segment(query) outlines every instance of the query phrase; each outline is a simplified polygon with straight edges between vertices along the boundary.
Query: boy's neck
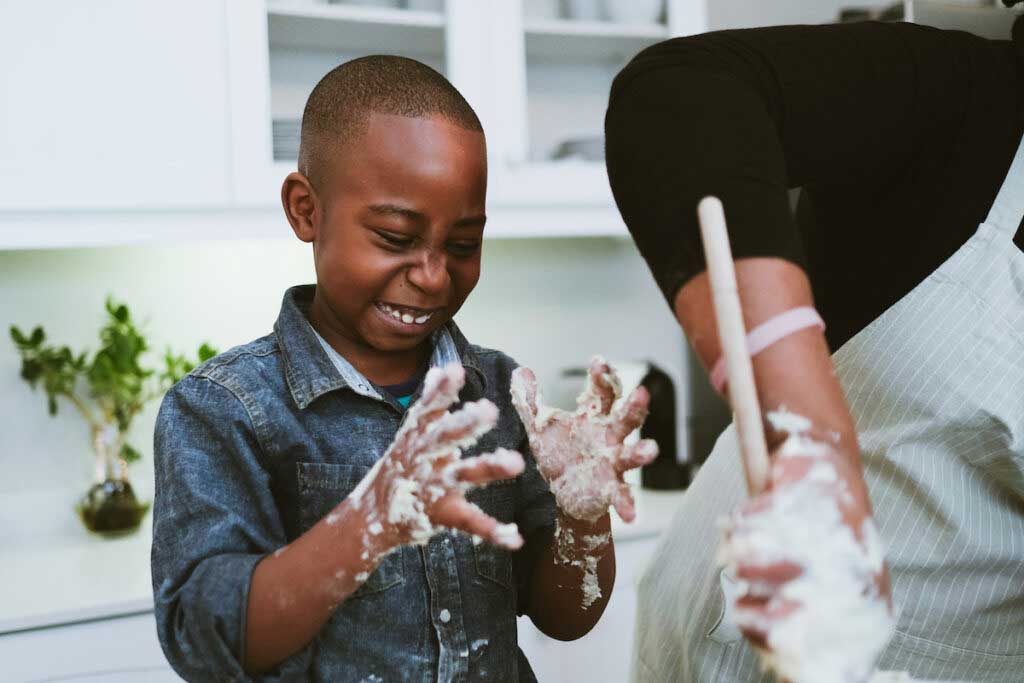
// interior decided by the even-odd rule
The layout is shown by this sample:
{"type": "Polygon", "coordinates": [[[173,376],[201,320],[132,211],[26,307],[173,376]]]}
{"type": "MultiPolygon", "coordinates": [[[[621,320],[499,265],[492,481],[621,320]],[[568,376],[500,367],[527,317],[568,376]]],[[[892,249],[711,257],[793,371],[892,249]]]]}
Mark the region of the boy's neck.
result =
{"type": "Polygon", "coordinates": [[[400,384],[413,376],[428,362],[433,350],[429,342],[425,341],[413,349],[391,352],[382,351],[355,341],[335,329],[323,311],[324,307],[315,298],[309,312],[309,322],[320,336],[349,363],[366,378],[380,386],[400,384]]]}

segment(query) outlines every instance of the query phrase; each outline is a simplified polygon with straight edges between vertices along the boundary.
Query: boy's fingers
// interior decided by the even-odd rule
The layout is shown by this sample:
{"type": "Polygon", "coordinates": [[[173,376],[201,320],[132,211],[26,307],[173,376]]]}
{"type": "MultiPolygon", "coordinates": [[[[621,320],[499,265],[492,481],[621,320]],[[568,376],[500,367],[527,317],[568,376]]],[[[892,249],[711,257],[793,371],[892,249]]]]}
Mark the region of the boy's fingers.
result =
{"type": "Polygon", "coordinates": [[[465,372],[463,367],[457,364],[452,364],[442,367],[435,367],[430,369],[425,377],[423,390],[420,397],[413,407],[419,408],[418,413],[433,412],[439,410],[446,410],[453,403],[457,401],[459,392],[464,385],[465,377],[465,372]]]}
{"type": "Polygon", "coordinates": [[[513,404],[529,435],[535,431],[535,421],[538,410],[537,399],[537,382],[534,373],[528,367],[519,367],[513,371],[511,381],[511,396],[513,404]]]}
{"type": "Polygon", "coordinates": [[[496,424],[498,417],[498,408],[486,398],[481,400],[464,404],[458,411],[444,414],[426,429],[421,446],[417,445],[417,450],[424,452],[439,450],[447,450],[469,446],[496,424]]]}
{"type": "Polygon", "coordinates": [[[455,363],[442,368],[436,367],[430,369],[424,381],[424,388],[419,399],[409,407],[406,419],[395,438],[393,448],[405,457],[409,455],[409,451],[417,447],[418,437],[436,420],[447,413],[449,406],[458,400],[458,394],[464,384],[464,369],[455,363]]]}
{"type": "Polygon", "coordinates": [[[451,465],[449,470],[456,481],[478,485],[482,485],[493,481],[515,477],[523,471],[525,464],[522,456],[518,452],[506,449],[498,449],[497,451],[472,458],[465,459],[451,465]]]}
{"type": "Polygon", "coordinates": [[[624,447],[616,461],[615,466],[616,471],[620,473],[646,465],[653,461],[657,457],[659,450],[656,442],[651,439],[644,439],[630,446],[624,447]]]}
{"type": "Polygon", "coordinates": [[[642,425],[647,416],[650,397],[646,388],[641,386],[636,388],[616,411],[612,417],[612,423],[609,429],[609,439],[614,443],[620,442],[642,425]]]}
{"type": "Polygon", "coordinates": [[[436,508],[433,517],[434,522],[450,528],[457,529],[484,539],[496,545],[512,550],[522,547],[523,541],[515,524],[503,524],[488,515],[477,506],[461,497],[452,495],[436,508]]]}
{"type": "MultiPolygon", "coordinates": [[[[591,361],[589,368],[590,383],[588,388],[596,402],[595,406],[599,409],[600,414],[607,415],[621,392],[621,384],[617,375],[604,358],[596,355],[591,361]]],[[[588,402],[592,398],[580,396],[584,402],[588,402]]]]}
{"type": "Polygon", "coordinates": [[[620,483],[613,496],[612,502],[620,518],[626,522],[631,522],[635,519],[636,513],[634,500],[629,485],[625,483],[620,483]]]}

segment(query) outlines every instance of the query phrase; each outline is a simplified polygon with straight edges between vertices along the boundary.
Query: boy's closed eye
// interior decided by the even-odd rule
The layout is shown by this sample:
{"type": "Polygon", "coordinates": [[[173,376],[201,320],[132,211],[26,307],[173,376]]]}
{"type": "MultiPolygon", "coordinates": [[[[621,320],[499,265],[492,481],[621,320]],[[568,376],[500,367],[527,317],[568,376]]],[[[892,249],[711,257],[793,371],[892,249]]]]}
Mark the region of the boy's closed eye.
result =
{"type": "Polygon", "coordinates": [[[383,243],[394,250],[403,250],[412,246],[414,242],[414,238],[404,234],[386,230],[379,228],[369,227],[383,243]]]}
{"type": "Polygon", "coordinates": [[[480,240],[462,240],[449,243],[448,248],[451,253],[456,256],[466,257],[474,255],[479,251],[481,243],[480,240]]]}
{"type": "MultiPolygon", "coordinates": [[[[374,227],[370,228],[389,250],[402,251],[413,247],[418,238],[405,234],[374,227]]],[[[449,241],[446,245],[447,249],[456,257],[467,257],[476,254],[480,248],[481,240],[477,239],[460,239],[449,241]]]]}

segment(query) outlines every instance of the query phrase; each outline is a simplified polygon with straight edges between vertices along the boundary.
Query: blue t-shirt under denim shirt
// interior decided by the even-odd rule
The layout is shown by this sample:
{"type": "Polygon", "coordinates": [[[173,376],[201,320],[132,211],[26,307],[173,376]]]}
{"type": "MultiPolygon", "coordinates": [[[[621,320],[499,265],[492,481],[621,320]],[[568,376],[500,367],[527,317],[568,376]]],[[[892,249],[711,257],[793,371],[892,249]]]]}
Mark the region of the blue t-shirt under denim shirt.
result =
{"type": "Polygon", "coordinates": [[[424,366],[421,370],[416,373],[412,378],[398,384],[381,386],[385,391],[395,398],[397,402],[405,408],[409,406],[416,391],[425,378],[429,366],[424,366]]]}
{"type": "Polygon", "coordinates": [[[535,677],[517,644],[516,615],[525,611],[532,560],[550,537],[555,515],[554,501],[530,456],[523,428],[509,398],[510,376],[516,364],[506,355],[469,344],[452,322],[436,335],[433,362],[451,350],[467,370],[461,402],[487,398],[499,406],[499,423],[464,454],[468,457],[503,447],[521,450],[528,467],[520,477],[470,491],[466,496],[500,521],[518,523],[528,544],[515,554],[457,533],[441,533],[424,546],[403,547],[386,556],[368,580],[334,612],[313,641],[269,674],[249,677],[243,671],[246,613],[252,570],[261,559],[299,536],[338,505],[389,446],[406,413],[398,402],[346,363],[339,368],[332,362],[306,318],[315,287],[303,286],[287,290],[273,334],[210,359],[173,387],[162,402],[155,433],[156,496],[154,506],[152,564],[156,622],[160,642],[173,668],[189,681],[533,681],[535,677]]]}

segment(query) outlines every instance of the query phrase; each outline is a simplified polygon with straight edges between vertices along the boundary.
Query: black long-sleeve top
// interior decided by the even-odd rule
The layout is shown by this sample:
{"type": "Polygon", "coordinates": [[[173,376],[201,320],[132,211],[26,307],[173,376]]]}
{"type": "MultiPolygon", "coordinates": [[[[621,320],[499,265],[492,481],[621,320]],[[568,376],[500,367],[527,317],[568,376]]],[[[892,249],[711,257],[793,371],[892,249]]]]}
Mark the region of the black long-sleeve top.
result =
{"type": "Polygon", "coordinates": [[[892,305],[956,251],[983,222],[1009,167],[1024,129],[1024,73],[1016,44],[909,24],[868,23],[827,26],[799,26],[727,31],[665,41],[638,54],[614,80],[606,120],[607,171],[619,210],[669,303],[686,281],[705,269],[695,209],[700,198],[711,193],[723,200],[735,257],[779,257],[800,265],[809,274],[817,306],[828,326],[827,339],[834,350],[892,305]],[[809,201],[793,218],[786,190],[800,186],[809,201]]]}

